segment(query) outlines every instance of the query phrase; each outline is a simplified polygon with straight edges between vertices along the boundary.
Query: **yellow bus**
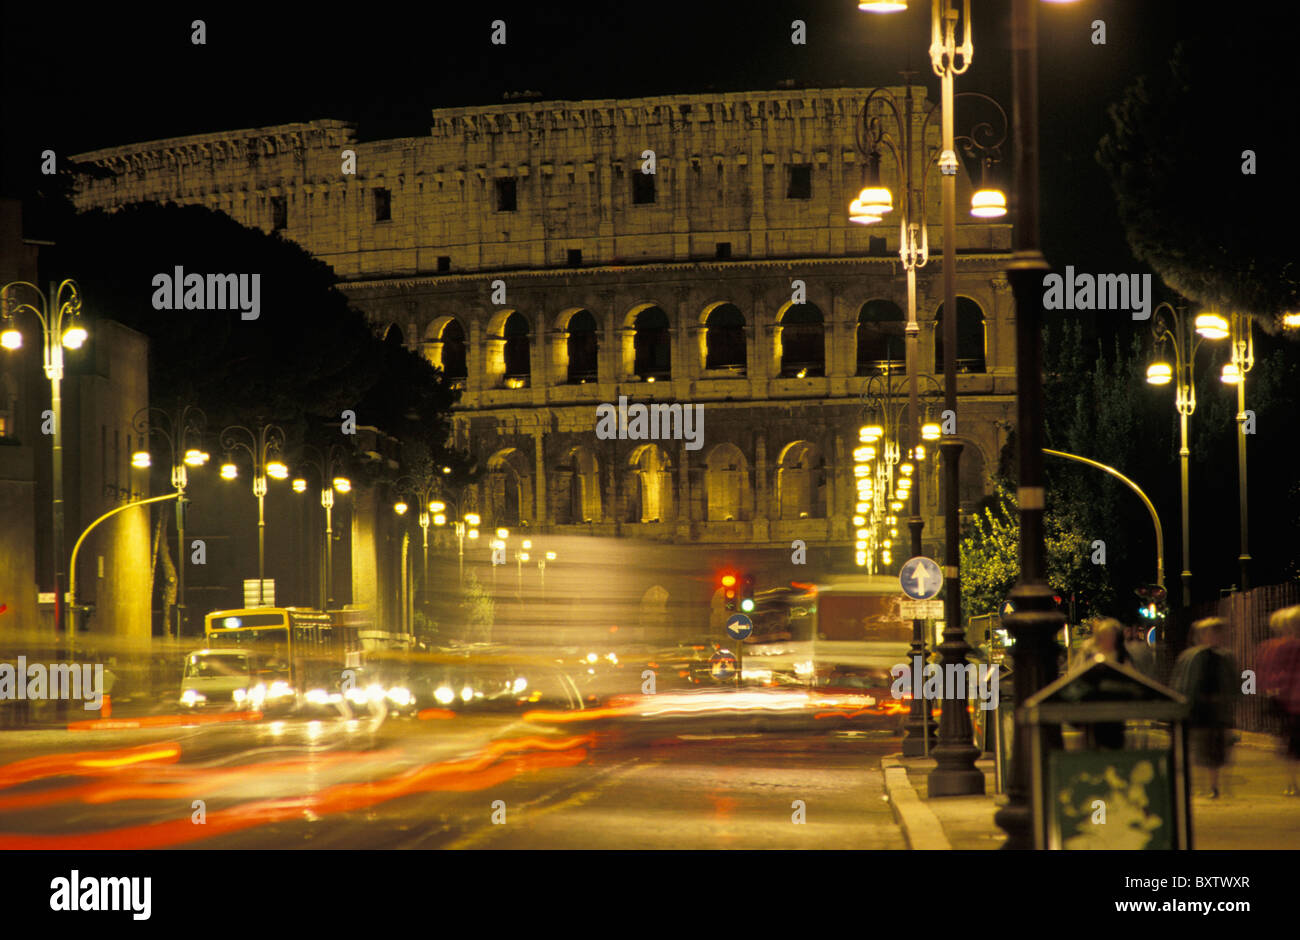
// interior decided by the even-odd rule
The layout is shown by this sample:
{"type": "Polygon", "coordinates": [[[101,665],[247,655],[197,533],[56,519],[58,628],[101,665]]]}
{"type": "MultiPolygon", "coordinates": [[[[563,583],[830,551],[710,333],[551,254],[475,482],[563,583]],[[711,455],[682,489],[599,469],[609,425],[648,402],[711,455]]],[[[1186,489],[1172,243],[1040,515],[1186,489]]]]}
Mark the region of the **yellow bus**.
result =
{"type": "Polygon", "coordinates": [[[362,648],[357,625],[336,620],[330,613],[312,609],[260,607],[213,611],[205,617],[205,637],[207,649],[190,654],[192,659],[207,652],[227,656],[234,650],[247,651],[249,676],[248,704],[254,707],[288,701],[314,689],[331,690],[337,687],[340,671],[361,666],[362,648]]]}

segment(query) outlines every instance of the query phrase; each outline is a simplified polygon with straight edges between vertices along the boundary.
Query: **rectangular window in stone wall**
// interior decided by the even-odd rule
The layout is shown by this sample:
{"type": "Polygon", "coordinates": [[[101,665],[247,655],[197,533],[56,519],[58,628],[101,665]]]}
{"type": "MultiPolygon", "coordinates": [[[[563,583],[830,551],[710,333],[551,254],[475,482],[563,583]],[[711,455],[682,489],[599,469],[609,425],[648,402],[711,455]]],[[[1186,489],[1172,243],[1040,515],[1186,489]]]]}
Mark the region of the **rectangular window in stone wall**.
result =
{"type": "Polygon", "coordinates": [[[380,187],[373,188],[374,204],[374,218],[376,222],[391,221],[391,194],[388,189],[380,187]]]}
{"type": "Polygon", "coordinates": [[[572,267],[577,267],[582,265],[582,249],[567,249],[567,264],[572,267]]]}
{"type": "Polygon", "coordinates": [[[632,174],[633,192],[633,203],[638,205],[649,204],[654,204],[656,200],[655,175],[643,173],[639,171],[632,174]]]}
{"type": "Polygon", "coordinates": [[[437,263],[437,271],[441,273],[450,272],[451,260],[450,256],[438,256],[437,263]]]}
{"type": "Polygon", "coordinates": [[[272,221],[273,231],[284,230],[287,226],[287,197],[283,196],[272,196],[271,201],[272,221]]]}
{"type": "Polygon", "coordinates": [[[787,166],[788,174],[787,199],[812,199],[811,174],[812,168],[810,164],[792,164],[787,166]]]}
{"type": "Polygon", "coordinates": [[[512,178],[496,179],[497,211],[506,212],[517,211],[517,181],[512,178]]]}

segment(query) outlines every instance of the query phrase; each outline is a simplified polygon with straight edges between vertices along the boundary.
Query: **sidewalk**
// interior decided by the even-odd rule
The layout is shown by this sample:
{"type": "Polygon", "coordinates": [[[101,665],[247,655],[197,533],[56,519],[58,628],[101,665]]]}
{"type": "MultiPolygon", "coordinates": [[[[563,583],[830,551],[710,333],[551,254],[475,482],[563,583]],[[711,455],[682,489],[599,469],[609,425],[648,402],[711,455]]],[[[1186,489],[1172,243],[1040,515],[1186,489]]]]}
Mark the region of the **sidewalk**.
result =
{"type": "MultiPolygon", "coordinates": [[[[1300,798],[1281,795],[1287,780],[1285,762],[1278,756],[1275,741],[1267,735],[1241,732],[1241,742],[1233,749],[1223,775],[1223,795],[1215,801],[1201,795],[1206,786],[1203,770],[1194,767],[1192,818],[1193,843],[1196,849],[1300,849],[1300,798]]],[[[985,774],[985,796],[929,798],[927,792],[928,773],[936,765],[933,759],[892,756],[882,759],[887,794],[910,848],[928,850],[997,850],[1005,840],[1005,833],[993,823],[994,814],[1006,801],[1005,794],[995,794],[992,757],[975,763],[985,774]]]]}

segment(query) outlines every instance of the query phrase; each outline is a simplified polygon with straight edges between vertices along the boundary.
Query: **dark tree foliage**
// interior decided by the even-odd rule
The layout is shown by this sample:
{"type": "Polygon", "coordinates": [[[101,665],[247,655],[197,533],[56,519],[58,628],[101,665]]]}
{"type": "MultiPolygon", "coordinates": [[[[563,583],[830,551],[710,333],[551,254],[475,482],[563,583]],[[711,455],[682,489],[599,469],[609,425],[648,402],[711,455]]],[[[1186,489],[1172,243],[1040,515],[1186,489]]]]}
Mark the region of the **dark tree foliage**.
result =
{"type": "MultiPolygon", "coordinates": [[[[1109,110],[1114,127],[1100,142],[1097,159],[1109,175],[1133,255],[1150,265],[1165,283],[1198,305],[1252,314],[1271,330],[1282,312],[1300,310],[1300,262],[1295,251],[1294,221],[1300,208],[1300,189],[1293,180],[1295,148],[1293,121],[1281,93],[1293,86],[1291,62],[1261,50],[1257,40],[1233,43],[1231,17],[1214,17],[1216,35],[1179,44],[1167,66],[1153,77],[1141,76],[1109,110]],[[1255,173],[1243,172],[1245,150],[1254,152],[1255,173]]],[[[1269,10],[1296,22],[1296,13],[1277,5],[1269,10]]]]}
{"type": "Polygon", "coordinates": [[[291,450],[297,442],[336,443],[342,411],[355,411],[357,425],[370,425],[456,465],[461,459],[447,451],[449,411],[457,395],[427,361],[399,345],[384,343],[335,286],[338,280],[332,269],[289,241],[242,226],[227,216],[201,207],[140,203],[109,213],[97,210],[61,219],[52,256],[41,261],[53,275],[74,277],[81,286],[88,319],[113,319],[149,337],[150,401],[170,409],[177,401],[197,404],[206,411],[211,431],[235,423],[251,426],[270,420],[285,428],[291,450]],[[155,275],[173,275],[177,265],[187,274],[260,274],[260,316],[255,320],[242,320],[239,310],[156,310],[153,304],[155,275]]]}

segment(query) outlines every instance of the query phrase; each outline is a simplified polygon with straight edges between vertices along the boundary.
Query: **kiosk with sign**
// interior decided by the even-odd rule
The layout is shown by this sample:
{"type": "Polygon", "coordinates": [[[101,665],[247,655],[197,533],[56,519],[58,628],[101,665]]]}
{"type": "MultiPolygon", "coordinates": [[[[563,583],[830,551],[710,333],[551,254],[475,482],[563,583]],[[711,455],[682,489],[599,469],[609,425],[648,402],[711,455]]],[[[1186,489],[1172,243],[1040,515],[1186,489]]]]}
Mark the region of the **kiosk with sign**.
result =
{"type": "Polygon", "coordinates": [[[1192,838],[1186,720],[1189,709],[1185,698],[1127,666],[1095,657],[1046,687],[1025,702],[1018,729],[1030,736],[1035,844],[1038,849],[1192,849],[1192,838]],[[1138,736],[1123,732],[1127,720],[1168,722],[1170,731],[1166,748],[1140,748],[1124,746],[1138,736]],[[1084,749],[1071,750],[1048,746],[1047,727],[1069,724],[1084,731],[1084,749]]]}

